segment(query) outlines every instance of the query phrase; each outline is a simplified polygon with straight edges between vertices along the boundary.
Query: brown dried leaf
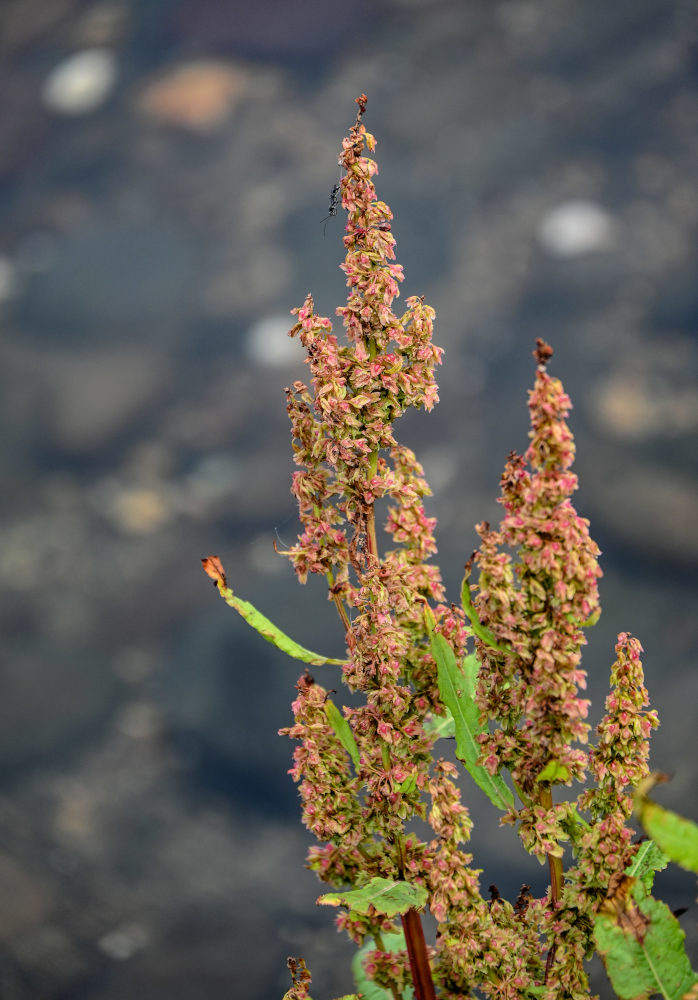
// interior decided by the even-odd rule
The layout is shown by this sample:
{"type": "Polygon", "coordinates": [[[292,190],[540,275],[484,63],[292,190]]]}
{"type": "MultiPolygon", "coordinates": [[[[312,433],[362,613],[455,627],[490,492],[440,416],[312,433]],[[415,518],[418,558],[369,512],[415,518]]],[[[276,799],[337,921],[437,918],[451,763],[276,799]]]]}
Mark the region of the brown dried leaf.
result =
{"type": "Polygon", "coordinates": [[[619,874],[611,878],[607,897],[601,907],[601,912],[606,914],[612,918],[624,932],[632,934],[639,943],[643,942],[650,921],[648,917],[641,913],[631,894],[632,887],[636,880],[619,874]]]}
{"type": "Polygon", "coordinates": [[[218,556],[210,556],[201,559],[203,568],[207,575],[217,584],[222,584],[223,587],[227,587],[227,582],[225,572],[221,561],[218,556]]]}

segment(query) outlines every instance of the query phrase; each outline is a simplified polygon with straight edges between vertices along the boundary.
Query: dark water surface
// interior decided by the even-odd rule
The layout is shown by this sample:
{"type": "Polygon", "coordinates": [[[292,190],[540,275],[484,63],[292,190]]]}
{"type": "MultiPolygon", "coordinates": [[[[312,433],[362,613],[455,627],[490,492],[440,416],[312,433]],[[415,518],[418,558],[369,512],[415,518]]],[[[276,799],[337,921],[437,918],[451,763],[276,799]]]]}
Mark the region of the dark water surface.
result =
{"type": "MultiPolygon", "coordinates": [[[[404,418],[397,434],[417,451],[435,492],[429,510],[439,518],[440,563],[452,597],[475,541],[474,522],[496,518],[497,481],[507,452],[526,447],[526,393],[533,376],[531,351],[539,335],[556,347],[551,369],[571,392],[581,486],[576,503],[604,551],[603,618],[591,635],[586,658],[594,724],[601,715],[616,634],[630,630],[644,642],[647,683],[663,724],[653,739],[653,766],[674,775],[661,800],[697,819],[695,748],[698,528],[696,496],[696,223],[698,219],[695,62],[698,9],[692,1],[618,0],[611,5],[539,0],[357,3],[98,0],[6,0],[0,6],[0,394],[2,698],[0,702],[0,993],[4,1000],[217,999],[273,1000],[288,988],[285,955],[304,954],[313,971],[315,997],[347,993],[349,948],[314,902],[320,887],[303,867],[307,843],[288,769],[291,747],[275,733],[287,723],[298,667],[255,636],[218,599],[200,570],[200,556],[220,553],[233,586],[307,646],[342,654],[340,630],[320,585],[299,586],[271,542],[293,543],[297,523],[288,489],[292,467],[282,388],[305,373],[287,314],[312,289],[318,309],[330,316],[343,299],[341,215],[323,228],[340,140],[354,116],[353,97],[368,92],[367,127],[378,137],[378,194],[393,207],[404,296],[421,293],[437,310],[436,342],[447,349],[437,410],[404,418]],[[94,53],[56,78],[57,68],[86,49],[94,53]]],[[[543,877],[475,795],[473,849],[484,878],[508,894],[543,877]]],[[[673,907],[690,907],[681,920],[695,946],[695,886],[676,869],[661,876],[660,891],[673,907]]],[[[610,995],[598,970],[594,989],[610,995]]]]}

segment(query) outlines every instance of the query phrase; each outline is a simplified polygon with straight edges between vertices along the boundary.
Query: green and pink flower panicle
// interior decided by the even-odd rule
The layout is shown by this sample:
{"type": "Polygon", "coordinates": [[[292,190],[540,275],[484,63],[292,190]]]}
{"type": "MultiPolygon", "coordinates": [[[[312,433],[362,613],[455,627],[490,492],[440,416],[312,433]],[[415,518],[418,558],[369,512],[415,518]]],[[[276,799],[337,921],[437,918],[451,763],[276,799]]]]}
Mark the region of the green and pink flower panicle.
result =
{"type": "MultiPolygon", "coordinates": [[[[460,605],[448,604],[435,556],[435,521],[424,509],[430,490],[415,454],[395,439],[394,424],[409,406],[430,411],[439,398],[434,374],[443,352],[432,343],[434,311],[415,295],[399,318],[392,309],[404,274],[396,260],[391,211],[375,194],[375,140],[361,122],[367,102],[362,94],[355,123],[341,145],[341,203],[347,219],[344,240],[347,302],[337,310],[346,331],[341,344],[328,318],[317,315],[310,294],[297,310],[290,335],[299,337],[305,349],[309,384],[297,380],[286,391],[295,464],[291,490],[298,503],[301,532],[287,554],[301,583],[311,574],[323,575],[343,628],[347,654],[340,662],[306,650],[230,590],[218,557],[203,560],[221,595],[267,639],[309,665],[341,664],[341,679],[354,696],[351,708],[334,703],[337,694],[305,672],[296,685],[292,725],[279,731],[296,742],[290,774],[298,785],[303,822],[317,842],[308,852],[308,867],[335,890],[319,898],[324,905],[343,906],[335,923],[361,948],[355,972],[358,995],[375,988],[398,1000],[412,989],[415,1000],[462,1000],[476,993],[494,1000],[578,1000],[589,995],[584,959],[597,947],[621,996],[634,996],[618,969],[636,967],[638,941],[654,970],[662,968],[664,934],[678,947],[681,932],[671,914],[647,909],[647,891],[664,855],[637,842],[628,821],[639,802],[669,847],[682,819],[670,818],[646,798],[649,737],[658,720],[648,706],[638,639],[619,634],[606,709],[591,746],[583,665],[584,629],[599,619],[599,549],[573,504],[575,443],[567,421],[571,405],[560,381],[547,372],[553,349],[537,341],[535,385],[529,395],[530,441],[524,454],[510,453],[501,481],[502,522],[477,526],[481,544],[467,563],[460,605]],[[501,812],[500,822],[515,825],[523,849],[550,868],[550,889],[537,899],[525,884],[512,905],[492,885],[485,900],[468,850],[472,822],[457,766],[435,752],[442,737],[477,785],[501,812]],[[427,946],[419,914],[426,904],[436,922],[435,945],[427,946]],[[554,802],[553,790],[582,784],[575,797],[554,802]]],[[[291,1000],[308,999],[310,979],[304,963],[293,959],[291,1000]]],[[[674,1000],[684,995],[662,985],[660,992],[674,1000]]],[[[655,984],[645,977],[642,995],[650,995],[655,984]]]]}
{"type": "Polygon", "coordinates": [[[586,641],[581,627],[596,617],[600,609],[598,590],[598,547],[589,536],[588,522],[576,513],[570,498],[578,483],[570,469],[574,456],[574,442],[566,420],[571,404],[559,381],[551,377],[545,368],[551,349],[540,340],[536,353],[539,362],[535,387],[530,394],[531,442],[525,456],[510,454],[502,479],[501,503],[506,511],[498,531],[484,523],[478,526],[482,544],[475,557],[480,573],[476,606],[481,620],[510,651],[504,654],[479,644],[484,666],[479,675],[478,702],[483,712],[500,724],[493,734],[482,738],[483,760],[492,773],[508,767],[519,787],[532,793],[540,774],[554,762],[557,781],[584,780],[588,755],[577,745],[588,742],[588,701],[578,695],[586,686],[586,674],[581,668],[581,650],[586,641]]]}

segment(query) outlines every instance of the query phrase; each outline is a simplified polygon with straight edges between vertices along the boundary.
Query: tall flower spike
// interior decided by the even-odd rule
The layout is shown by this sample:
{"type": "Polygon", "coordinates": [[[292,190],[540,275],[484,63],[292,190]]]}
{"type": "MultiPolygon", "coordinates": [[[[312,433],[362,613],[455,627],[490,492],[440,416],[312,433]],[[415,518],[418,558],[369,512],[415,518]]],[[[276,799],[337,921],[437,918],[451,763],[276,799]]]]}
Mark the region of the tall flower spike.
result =
{"type": "Polygon", "coordinates": [[[548,767],[552,782],[583,778],[587,756],[573,744],[587,742],[587,701],[577,695],[587,682],[580,665],[581,648],[585,641],[581,628],[599,611],[597,547],[588,534],[588,522],[577,514],[569,498],[577,486],[577,477],[569,470],[574,457],[574,442],[566,420],[571,404],[559,381],[548,374],[546,364],[553,350],[540,339],[535,354],[538,366],[534,389],[530,392],[531,442],[524,458],[512,453],[502,478],[501,502],[506,512],[498,532],[492,532],[486,524],[479,527],[483,543],[477,557],[480,570],[478,608],[481,620],[491,627],[499,643],[512,651],[504,654],[480,647],[487,664],[481,672],[478,696],[483,711],[502,722],[502,727],[482,740],[484,757],[492,772],[507,766],[518,784],[529,792],[536,788],[537,777],[548,767]],[[503,545],[518,554],[516,565],[503,545]]]}
{"type": "MultiPolygon", "coordinates": [[[[443,600],[439,570],[426,562],[435,551],[434,520],[427,517],[422,503],[430,491],[413,453],[395,441],[393,423],[409,406],[431,409],[438,400],[434,371],[442,352],[432,344],[434,311],[419,297],[411,297],[401,318],[392,311],[404,275],[396,260],[390,208],[377,199],[373,180],[378,165],[363,153],[375,149],[375,140],[362,123],[366,100],[362,94],[355,123],[342,143],[341,205],[347,213],[344,270],[348,292],[346,304],[338,308],[348,340],[340,345],[329,319],[316,315],[311,295],[296,311],[291,336],[298,336],[306,350],[310,385],[297,382],[287,392],[295,462],[301,467],[292,480],[304,532],[288,553],[302,583],[310,572],[325,575],[345,629],[350,658],[342,677],[352,690],[364,693],[364,704],[344,713],[357,753],[356,776],[346,770],[346,755],[324,718],[318,690],[303,687],[294,705],[295,724],[284,732],[299,740],[293,773],[300,786],[306,824],[324,844],[310,851],[310,866],[326,881],[356,883],[362,873],[401,878],[408,869],[414,878],[425,878],[419,862],[426,848],[405,838],[404,823],[415,817],[426,818],[425,791],[428,783],[433,739],[425,730],[425,718],[437,703],[435,672],[422,608],[424,599],[443,600]],[[379,549],[374,505],[382,499],[388,500],[387,530],[394,547],[383,555],[379,549]],[[357,838],[357,814],[361,820],[362,838],[357,838]]],[[[355,940],[380,931],[382,917],[347,914],[339,922],[355,940]]],[[[405,932],[411,959],[419,953],[420,976],[428,966],[424,941],[416,933],[417,912],[409,910],[405,932]]]]}
{"type": "MultiPolygon", "coordinates": [[[[377,556],[373,508],[375,501],[387,495],[399,503],[399,511],[390,520],[390,530],[424,558],[435,550],[432,534],[433,523],[425,517],[421,501],[429,488],[413,474],[416,463],[410,452],[396,445],[392,425],[408,406],[432,408],[438,398],[434,372],[443,352],[431,342],[434,311],[416,296],[407,300],[408,310],[399,319],[391,309],[404,274],[395,260],[395,243],[390,224],[393,215],[386,204],[377,200],[373,179],[378,169],[375,161],[363,155],[364,148],[375,149],[375,140],[360,121],[367,105],[362,94],[356,121],[343,143],[339,161],[344,171],[340,186],[343,207],[347,212],[344,271],[349,289],[347,304],[338,308],[350,343],[340,346],[329,319],[316,315],[311,295],[294,313],[298,318],[289,335],[301,337],[311,375],[311,389],[298,381],[287,393],[289,414],[292,422],[295,460],[303,469],[294,476],[293,487],[305,531],[289,554],[302,582],[309,572],[326,574],[335,600],[339,597],[351,602],[353,591],[347,580],[350,563],[360,573],[368,555],[377,556]],[[381,450],[391,454],[394,466],[381,456],[381,450]]],[[[434,597],[438,574],[422,574],[434,597]]]]}

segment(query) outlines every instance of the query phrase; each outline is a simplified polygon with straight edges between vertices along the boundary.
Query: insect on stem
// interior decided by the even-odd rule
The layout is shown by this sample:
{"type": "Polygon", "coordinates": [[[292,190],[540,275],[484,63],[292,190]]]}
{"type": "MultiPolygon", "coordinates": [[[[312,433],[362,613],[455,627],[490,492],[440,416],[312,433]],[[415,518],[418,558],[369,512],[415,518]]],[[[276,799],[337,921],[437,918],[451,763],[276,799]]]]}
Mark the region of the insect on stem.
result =
{"type": "Polygon", "coordinates": [[[327,223],[331,217],[333,217],[337,215],[340,198],[340,183],[335,183],[332,189],[330,197],[328,213],[330,213],[320,222],[324,223],[323,228],[323,237],[325,236],[327,223]]]}

